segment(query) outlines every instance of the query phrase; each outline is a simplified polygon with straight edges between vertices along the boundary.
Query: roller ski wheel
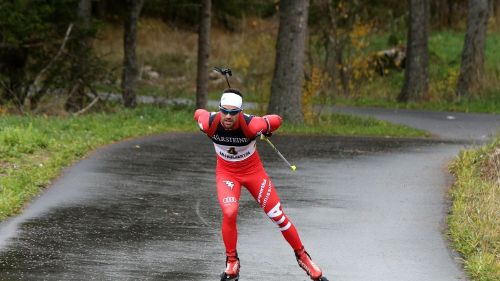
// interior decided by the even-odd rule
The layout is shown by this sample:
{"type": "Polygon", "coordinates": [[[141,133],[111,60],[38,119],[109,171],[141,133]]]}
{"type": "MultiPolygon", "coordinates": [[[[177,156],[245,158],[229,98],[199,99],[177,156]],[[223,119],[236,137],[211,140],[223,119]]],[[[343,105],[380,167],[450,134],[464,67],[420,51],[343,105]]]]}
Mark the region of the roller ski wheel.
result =
{"type": "Polygon", "coordinates": [[[235,276],[236,277],[231,277],[224,272],[221,275],[221,279],[219,280],[224,281],[238,281],[239,279],[239,275],[235,276]]]}
{"type": "Polygon", "coordinates": [[[221,277],[221,281],[238,281],[239,279],[240,261],[236,253],[233,257],[233,255],[229,256],[226,257],[226,268],[224,272],[222,272],[221,277]]]}
{"type": "Polygon", "coordinates": [[[311,279],[314,281],[330,281],[325,277],[323,276],[318,279],[311,279]]]}
{"type": "Polygon", "coordinates": [[[295,254],[297,261],[299,265],[307,274],[313,281],[327,281],[329,280],[324,277],[323,277],[321,269],[313,262],[309,254],[305,251],[304,247],[300,248],[302,249],[296,251],[295,254]]]}

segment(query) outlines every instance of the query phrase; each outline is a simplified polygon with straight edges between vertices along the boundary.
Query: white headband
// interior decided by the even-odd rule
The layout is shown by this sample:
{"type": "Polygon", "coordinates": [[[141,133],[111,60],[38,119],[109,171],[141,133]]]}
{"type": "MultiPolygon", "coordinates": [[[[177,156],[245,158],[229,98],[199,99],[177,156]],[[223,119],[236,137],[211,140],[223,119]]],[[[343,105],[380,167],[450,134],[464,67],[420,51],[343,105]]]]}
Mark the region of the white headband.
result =
{"type": "Polygon", "coordinates": [[[228,92],[223,94],[220,101],[220,105],[223,106],[228,105],[238,107],[236,108],[241,108],[242,106],[242,98],[241,96],[234,93],[228,92]]]}

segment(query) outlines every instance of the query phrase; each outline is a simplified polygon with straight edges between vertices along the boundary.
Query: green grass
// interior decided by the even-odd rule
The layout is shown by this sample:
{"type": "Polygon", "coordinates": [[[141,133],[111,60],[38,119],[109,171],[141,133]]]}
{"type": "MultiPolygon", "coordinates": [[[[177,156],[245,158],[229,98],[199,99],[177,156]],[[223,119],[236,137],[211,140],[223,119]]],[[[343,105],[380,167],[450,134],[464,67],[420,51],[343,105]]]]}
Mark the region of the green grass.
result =
{"type": "Polygon", "coordinates": [[[364,96],[353,99],[339,97],[335,99],[334,104],[341,106],[373,107],[400,109],[410,109],[423,110],[440,111],[463,112],[489,113],[500,114],[500,92],[489,94],[483,97],[478,98],[474,97],[470,98],[464,98],[460,100],[452,101],[447,101],[443,100],[439,101],[423,102],[417,102],[399,103],[389,97],[369,97],[364,96]]]}
{"type": "Polygon", "coordinates": [[[29,117],[11,116],[0,118],[0,221],[11,215],[19,212],[24,204],[40,192],[41,188],[45,186],[60,173],[61,169],[86,155],[90,151],[102,145],[132,137],[153,134],[162,132],[195,130],[191,112],[186,110],[176,111],[165,109],[142,107],[135,110],[125,110],[112,114],[92,114],[80,117],[63,118],[59,117],[47,117],[33,116],[29,117]]]}
{"type": "Polygon", "coordinates": [[[292,125],[284,123],[282,130],[287,133],[291,133],[315,135],[347,135],[370,136],[399,137],[424,137],[431,136],[427,133],[407,126],[394,124],[369,117],[362,117],[340,114],[332,114],[330,115],[322,115],[321,120],[314,125],[292,125]]]}
{"type": "Polygon", "coordinates": [[[450,234],[454,247],[463,257],[466,270],[473,281],[493,281],[500,280],[500,148],[500,136],[494,143],[480,148],[462,151],[452,164],[450,169],[457,179],[451,190],[452,204],[451,213],[448,219],[450,234]]]}
{"type": "MultiPolygon", "coordinates": [[[[57,176],[63,168],[86,156],[89,152],[101,146],[128,138],[168,132],[183,131],[198,131],[197,127],[193,119],[192,110],[186,109],[161,108],[149,106],[143,106],[133,110],[122,110],[115,113],[94,113],[79,117],[11,116],[3,116],[0,120],[0,221],[21,211],[25,203],[31,200],[35,196],[57,176]]],[[[302,126],[292,126],[285,124],[278,133],[291,133],[337,135],[357,135],[411,137],[427,136],[424,132],[409,128],[384,122],[369,118],[352,117],[336,114],[331,116],[323,116],[320,122],[314,125],[302,126]]]]}

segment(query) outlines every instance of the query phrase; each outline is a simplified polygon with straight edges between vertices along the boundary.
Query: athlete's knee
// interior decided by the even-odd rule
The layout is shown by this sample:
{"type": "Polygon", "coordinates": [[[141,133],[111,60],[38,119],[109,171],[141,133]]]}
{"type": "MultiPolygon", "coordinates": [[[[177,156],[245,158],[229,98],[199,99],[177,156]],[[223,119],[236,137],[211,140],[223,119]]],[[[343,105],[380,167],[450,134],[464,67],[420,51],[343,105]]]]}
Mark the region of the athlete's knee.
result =
{"type": "Polygon", "coordinates": [[[271,210],[267,212],[268,217],[279,227],[281,231],[285,231],[290,228],[292,224],[291,223],[283,211],[280,202],[277,202],[277,203],[271,210]]]}
{"type": "Polygon", "coordinates": [[[235,222],[237,218],[238,212],[238,208],[237,203],[233,203],[232,205],[228,206],[224,206],[223,211],[223,219],[228,222],[235,222]]]}

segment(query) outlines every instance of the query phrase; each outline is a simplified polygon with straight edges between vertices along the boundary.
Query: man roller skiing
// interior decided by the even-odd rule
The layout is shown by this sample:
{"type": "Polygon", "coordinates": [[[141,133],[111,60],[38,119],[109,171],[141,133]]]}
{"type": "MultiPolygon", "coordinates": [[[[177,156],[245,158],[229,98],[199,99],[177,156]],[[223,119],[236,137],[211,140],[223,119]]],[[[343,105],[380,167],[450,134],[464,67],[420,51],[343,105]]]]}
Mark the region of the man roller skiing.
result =
{"type": "Polygon", "coordinates": [[[283,211],[280,200],[272,183],[263,166],[256,148],[256,139],[261,133],[269,137],[282,123],[281,117],[277,115],[266,115],[262,117],[243,114],[242,109],[242,95],[238,90],[230,88],[223,91],[219,107],[219,112],[209,112],[203,109],[197,109],[194,114],[194,118],[203,132],[213,141],[217,156],[216,175],[216,183],[218,200],[223,213],[222,228],[222,234],[226,252],[226,268],[221,275],[221,281],[236,281],[239,277],[240,263],[237,252],[237,225],[236,225],[241,188],[243,186],[248,190],[271,220],[276,223],[283,235],[294,251],[298,263],[314,281],[328,281],[322,274],[321,270],[311,259],[309,255],[305,250],[295,227],[283,211]]]}

